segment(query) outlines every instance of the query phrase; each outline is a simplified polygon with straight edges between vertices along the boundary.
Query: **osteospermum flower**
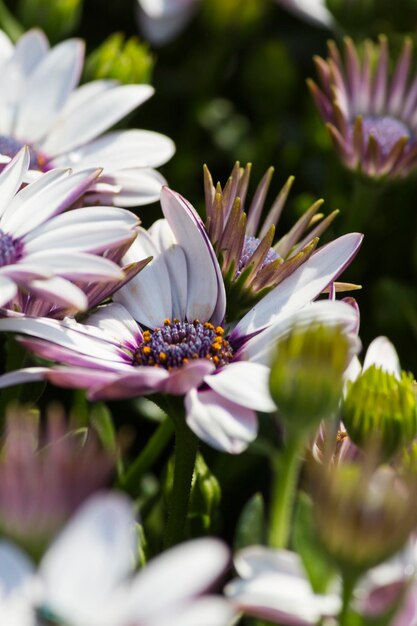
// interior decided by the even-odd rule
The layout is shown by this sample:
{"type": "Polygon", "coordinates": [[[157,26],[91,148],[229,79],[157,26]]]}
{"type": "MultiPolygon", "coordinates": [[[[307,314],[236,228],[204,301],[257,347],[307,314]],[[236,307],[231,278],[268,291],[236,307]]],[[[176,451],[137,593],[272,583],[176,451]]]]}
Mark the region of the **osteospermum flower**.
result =
{"type": "MultiPolygon", "coordinates": [[[[208,167],[204,168],[206,228],[220,264],[228,298],[228,314],[244,313],[267,293],[274,288],[299,267],[312,255],[317,246],[320,237],[339,212],[335,210],[325,218],[318,212],[324,202],[320,199],[310,207],[288,232],[275,241],[275,231],[295,177],[290,177],[278,194],[266,216],[262,219],[269,187],[273,176],[274,168],[269,168],[259,184],[251,202],[246,210],[246,199],[252,166],[248,163],[244,169],[237,162],[223,190],[219,182],[215,188],[208,167]]],[[[355,288],[355,285],[334,285],[335,290],[355,288]]]]}
{"type": "Polygon", "coordinates": [[[17,626],[35,626],[43,618],[71,626],[131,626],[136,623],[145,626],[193,626],[197,624],[215,626],[226,626],[235,615],[235,610],[222,598],[205,594],[227,567],[229,556],[226,546],[215,539],[202,539],[182,544],[156,558],[134,576],[137,548],[137,539],[134,526],[135,520],[131,502],[120,494],[100,494],[90,499],[82,506],[45,553],[37,571],[25,555],[14,545],[4,541],[0,542],[0,618],[2,623],[17,626]]]}
{"type": "Polygon", "coordinates": [[[49,407],[45,429],[41,429],[39,414],[33,410],[13,409],[8,413],[6,432],[0,455],[0,527],[2,535],[12,538],[38,556],[50,540],[88,496],[106,485],[113,471],[114,460],[109,453],[101,449],[93,433],[86,430],[76,432],[69,430],[62,410],[58,407],[49,407]]]}
{"type": "Polygon", "coordinates": [[[19,307],[19,290],[40,296],[44,301],[78,310],[86,309],[88,302],[85,294],[74,282],[95,282],[121,281],[124,277],[122,269],[110,259],[103,256],[111,251],[130,244],[136,236],[138,218],[126,210],[110,207],[85,207],[63,212],[74,204],[98,177],[100,170],[90,169],[73,172],[68,169],[56,169],[44,174],[35,181],[20,189],[29,168],[30,154],[28,148],[23,148],[0,175],[0,306],[19,307]]]}
{"type": "Polygon", "coordinates": [[[118,85],[115,81],[97,80],[77,88],[83,66],[84,42],[76,39],[67,40],[50,49],[45,34],[35,29],[24,34],[14,47],[4,33],[0,31],[0,162],[6,162],[25,144],[30,146],[31,170],[46,171],[56,167],[70,167],[76,170],[94,166],[103,168],[103,175],[98,186],[95,180],[89,190],[92,196],[103,196],[111,201],[116,194],[119,206],[133,206],[157,201],[164,178],[152,168],[161,165],[171,158],[175,147],[170,139],[158,133],[137,129],[102,134],[153,95],[154,89],[148,85],[118,85]]]}
{"type": "Polygon", "coordinates": [[[320,249],[245,315],[232,330],[224,324],[225,304],[224,287],[219,266],[201,220],[192,206],[179,195],[164,187],[161,202],[166,219],[156,222],[149,233],[142,230],[126,257],[126,261],[152,254],[154,260],[114,296],[119,302],[101,308],[81,324],[71,320],[57,321],[43,318],[31,319],[24,317],[0,320],[0,330],[25,333],[34,337],[21,340],[26,347],[43,357],[66,365],[62,367],[31,368],[11,373],[0,378],[0,387],[43,378],[64,386],[87,388],[90,399],[120,398],[159,393],[183,396],[187,423],[197,435],[212,446],[233,453],[240,453],[257,434],[256,410],[268,412],[276,409],[268,390],[270,353],[277,338],[286,334],[294,322],[308,324],[313,320],[342,325],[348,333],[357,323],[356,309],[342,302],[326,301],[311,303],[354,257],[363,237],[352,232],[320,249]]]}
{"type": "Polygon", "coordinates": [[[417,166],[417,147],[416,143],[417,121],[417,79],[408,80],[412,58],[412,41],[406,39],[393,73],[389,76],[389,53],[387,39],[381,35],[378,46],[369,41],[364,42],[361,60],[356,46],[348,37],[345,41],[345,58],[344,62],[334,42],[329,42],[329,58],[325,60],[319,57],[315,59],[321,87],[310,80],[309,85],[316,105],[327,126],[336,149],[344,165],[350,169],[358,170],[370,177],[377,178],[386,177],[391,179],[406,176],[417,166]]]}

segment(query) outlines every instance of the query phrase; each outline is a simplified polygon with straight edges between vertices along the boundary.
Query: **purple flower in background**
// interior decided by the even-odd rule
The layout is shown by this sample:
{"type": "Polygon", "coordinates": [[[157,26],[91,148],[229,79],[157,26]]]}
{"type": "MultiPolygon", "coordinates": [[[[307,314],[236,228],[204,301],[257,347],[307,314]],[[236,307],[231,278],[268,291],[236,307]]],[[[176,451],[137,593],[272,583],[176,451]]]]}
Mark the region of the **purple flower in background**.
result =
{"type": "Polygon", "coordinates": [[[124,279],[123,271],[111,258],[120,248],[124,249],[134,240],[139,220],[135,215],[123,209],[108,207],[83,207],[64,212],[76,202],[97,178],[100,172],[96,169],[89,169],[73,172],[68,169],[55,169],[41,175],[36,181],[21,188],[29,167],[30,154],[28,148],[23,148],[0,174],[0,306],[21,310],[22,293],[39,297],[50,306],[63,306],[73,311],[86,309],[88,304],[86,294],[74,283],[105,282],[118,282],[124,279]]]}
{"type": "Polygon", "coordinates": [[[138,545],[133,506],[129,500],[120,494],[108,493],[94,496],[84,503],[45,553],[37,570],[24,553],[11,543],[0,541],[0,623],[16,626],[36,626],[41,618],[70,626],[173,626],[227,626],[237,613],[224,598],[206,595],[226,569],[229,561],[228,547],[216,539],[205,538],[181,544],[149,562],[138,573],[134,574],[138,545]]]}
{"type": "Polygon", "coordinates": [[[316,105],[327,126],[336,149],[344,165],[350,169],[357,170],[370,177],[377,178],[386,177],[390,179],[407,176],[417,165],[417,77],[410,81],[409,76],[412,59],[412,42],[408,38],[404,42],[402,51],[391,76],[389,70],[390,60],[387,39],[381,35],[378,45],[366,40],[360,53],[350,38],[345,39],[345,56],[344,61],[333,41],[329,43],[329,57],[326,61],[320,57],[315,58],[320,87],[310,79],[309,86],[316,105]]]}
{"type": "Polygon", "coordinates": [[[214,447],[232,453],[241,453],[258,433],[256,411],[274,412],[275,407],[268,390],[269,360],[277,339],[287,333],[294,323],[308,324],[314,321],[330,324],[341,324],[349,333],[357,324],[357,310],[344,302],[328,301],[312,302],[354,258],[363,237],[354,233],[346,235],[323,247],[252,308],[232,329],[224,324],[225,298],[221,271],[201,220],[191,205],[179,195],[164,188],[161,203],[166,219],[157,221],[149,232],[142,230],[126,256],[126,262],[149,255],[154,257],[149,265],[113,296],[119,302],[100,308],[81,325],[70,319],[60,322],[43,318],[31,319],[23,316],[0,320],[0,330],[25,333],[33,338],[22,339],[25,346],[40,356],[65,365],[51,368],[30,368],[4,375],[0,380],[1,387],[44,378],[62,386],[87,388],[90,399],[108,399],[160,393],[184,396],[187,424],[199,437],[214,447]]]}
{"type": "Polygon", "coordinates": [[[86,498],[106,485],[112,473],[114,461],[110,454],[101,449],[93,433],[86,430],[70,431],[61,408],[52,406],[48,409],[45,431],[41,427],[39,414],[33,410],[12,409],[8,415],[5,437],[0,456],[0,527],[2,535],[12,538],[38,556],[49,541],[64,524],[86,498]]]}
{"type": "Polygon", "coordinates": [[[70,167],[76,171],[89,167],[101,167],[104,173],[99,182],[93,181],[88,190],[91,195],[90,204],[97,197],[102,198],[105,205],[117,198],[116,204],[122,206],[144,205],[158,200],[161,187],[164,183],[163,177],[152,168],[160,166],[170,159],[174,152],[173,141],[161,134],[145,130],[126,130],[102,134],[152,96],[154,91],[150,85],[120,85],[110,80],[97,80],[77,88],[83,67],[84,43],[76,39],[67,40],[51,48],[45,36],[41,31],[34,29],[24,34],[14,47],[4,32],[0,31],[0,162],[7,163],[25,143],[30,146],[30,165],[33,177],[39,171],[46,171],[56,167],[70,167]]]}

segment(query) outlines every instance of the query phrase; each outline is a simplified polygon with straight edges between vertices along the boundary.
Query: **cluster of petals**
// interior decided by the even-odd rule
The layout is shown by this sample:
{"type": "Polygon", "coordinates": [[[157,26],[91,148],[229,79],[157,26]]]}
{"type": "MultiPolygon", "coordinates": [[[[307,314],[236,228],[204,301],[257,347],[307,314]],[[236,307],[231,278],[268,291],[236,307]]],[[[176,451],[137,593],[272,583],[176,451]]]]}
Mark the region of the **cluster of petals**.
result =
{"type": "Polygon", "coordinates": [[[77,87],[83,67],[84,43],[77,39],[65,40],[51,49],[45,35],[35,28],[24,34],[14,46],[5,34],[0,30],[0,163],[5,163],[24,145],[29,145],[31,150],[31,175],[36,177],[36,171],[46,171],[56,167],[70,167],[75,171],[90,167],[102,167],[103,174],[99,182],[93,180],[89,189],[92,203],[97,196],[109,204],[116,194],[119,206],[135,206],[157,201],[164,178],[154,169],[169,160],[174,152],[174,145],[168,137],[152,131],[133,129],[102,134],[152,96],[154,91],[150,85],[120,85],[114,80],[97,80],[77,87]]]}
{"type": "Polygon", "coordinates": [[[174,319],[187,323],[208,324],[215,328],[224,322],[226,304],[224,285],[220,268],[200,217],[186,199],[165,187],[160,198],[165,219],[157,221],[148,232],[142,229],[125,257],[126,263],[152,254],[153,260],[126,285],[114,295],[115,303],[101,307],[81,324],[69,318],[62,321],[13,315],[0,320],[0,330],[30,335],[20,340],[28,349],[42,357],[59,364],[51,367],[33,367],[3,375],[0,379],[0,387],[46,378],[58,385],[87,389],[89,399],[117,399],[160,393],[183,396],[187,423],[198,436],[213,447],[232,453],[242,452],[257,435],[257,411],[271,412],[276,409],[268,390],[270,355],[278,338],[286,335],[294,323],[308,324],[313,321],[342,325],[353,338],[352,345],[356,346],[357,310],[345,302],[326,300],[313,301],[349,264],[361,244],[362,236],[353,232],[322,247],[238,321],[234,328],[223,330],[230,349],[228,359],[217,367],[215,361],[205,355],[196,356],[175,367],[143,365],[136,357],[143,352],[145,332],[150,333],[174,319]]]}
{"type": "Polygon", "coordinates": [[[320,86],[309,80],[309,86],[318,110],[326,123],[335,147],[344,165],[351,169],[358,170],[371,177],[378,178],[382,177],[395,178],[407,176],[417,165],[417,149],[415,138],[417,127],[416,107],[417,101],[417,78],[409,79],[413,48],[411,40],[406,39],[391,77],[389,72],[390,60],[387,39],[382,35],[377,45],[368,40],[363,45],[362,58],[351,39],[345,38],[345,60],[333,42],[329,42],[329,56],[327,60],[315,57],[320,86]]]}
{"type": "Polygon", "coordinates": [[[117,283],[125,277],[120,265],[111,260],[112,251],[129,246],[135,237],[139,221],[135,215],[124,209],[103,206],[75,208],[68,211],[97,178],[101,170],[90,168],[74,172],[70,169],[57,168],[42,175],[35,181],[22,188],[22,184],[28,171],[30,157],[29,149],[25,146],[0,173],[0,305],[19,310],[23,300],[30,293],[55,306],[60,305],[76,310],[87,309],[88,297],[76,283],[117,283]]]}
{"type": "Polygon", "coordinates": [[[37,569],[19,548],[4,540],[0,542],[0,621],[9,626],[37,626],[42,618],[49,619],[72,626],[131,626],[137,624],[144,626],[226,626],[234,616],[235,610],[222,598],[205,594],[223,573],[229,562],[228,548],[218,540],[206,538],[185,543],[167,552],[145,565],[138,573],[134,573],[138,542],[132,503],[121,494],[102,494],[92,497],[81,507],[45,553],[37,569]]]}

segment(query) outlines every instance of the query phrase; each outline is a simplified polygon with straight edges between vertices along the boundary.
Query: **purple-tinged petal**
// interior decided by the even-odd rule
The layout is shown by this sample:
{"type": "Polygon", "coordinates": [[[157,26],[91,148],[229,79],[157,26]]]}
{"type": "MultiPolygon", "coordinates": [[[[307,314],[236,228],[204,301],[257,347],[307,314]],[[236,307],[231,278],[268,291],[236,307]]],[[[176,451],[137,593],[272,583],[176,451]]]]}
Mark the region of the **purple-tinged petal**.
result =
{"type": "Polygon", "coordinates": [[[221,323],[224,317],[225,309],[225,290],[221,271],[214,251],[205,230],[204,225],[194,208],[180,195],[165,187],[161,193],[161,204],[164,215],[168,221],[178,243],[184,250],[186,256],[188,275],[188,283],[187,318],[191,320],[198,319],[202,321],[210,320],[215,324],[221,323]]]}
{"type": "Polygon", "coordinates": [[[185,395],[190,389],[199,387],[203,381],[203,379],[214,371],[215,367],[213,363],[206,359],[196,359],[195,361],[191,361],[178,368],[171,371],[169,377],[162,381],[158,389],[162,393],[166,393],[174,395],[185,395]]]}
{"type": "Polygon", "coordinates": [[[0,376],[0,388],[4,388],[25,383],[37,382],[38,381],[45,380],[47,373],[50,371],[49,368],[41,367],[31,367],[7,373],[0,376]]]}
{"type": "Polygon", "coordinates": [[[341,237],[321,248],[287,278],[267,295],[244,316],[233,331],[231,337],[231,341],[237,341],[240,337],[252,334],[273,323],[282,314],[296,311],[316,298],[350,263],[358,251],[362,241],[363,235],[356,233],[351,233],[341,237]]]}
{"type": "Polygon", "coordinates": [[[2,230],[6,227],[3,218],[12,199],[20,187],[22,183],[24,176],[28,170],[30,157],[29,150],[25,145],[17,154],[4,169],[0,175],[0,184],[1,188],[0,201],[0,217],[2,230]]]}
{"type": "Polygon", "coordinates": [[[206,376],[204,380],[207,385],[221,396],[237,404],[258,411],[271,412],[277,409],[269,393],[269,382],[270,368],[264,365],[243,361],[237,361],[226,366],[213,375],[206,376]]]}
{"type": "Polygon", "coordinates": [[[89,391],[88,396],[90,400],[106,400],[132,398],[157,392],[162,382],[169,377],[168,371],[162,368],[158,368],[145,366],[138,366],[132,369],[132,373],[119,375],[116,379],[113,375],[113,380],[108,383],[102,385],[98,385],[89,391]]]}
{"type": "Polygon", "coordinates": [[[186,420],[191,430],[201,439],[216,449],[233,454],[238,454],[244,451],[247,447],[256,437],[258,428],[257,417],[254,411],[224,398],[210,389],[202,391],[191,389],[185,398],[186,420]]]}
{"type": "Polygon", "coordinates": [[[31,281],[29,286],[31,291],[48,301],[52,303],[72,307],[74,311],[83,311],[87,309],[88,305],[88,301],[86,296],[82,290],[64,278],[56,277],[31,281]]]}
{"type": "Polygon", "coordinates": [[[168,610],[161,615],[157,615],[154,619],[146,620],[145,626],[197,626],[229,626],[237,615],[237,611],[231,604],[223,598],[216,596],[208,596],[196,599],[187,604],[168,610]]]}

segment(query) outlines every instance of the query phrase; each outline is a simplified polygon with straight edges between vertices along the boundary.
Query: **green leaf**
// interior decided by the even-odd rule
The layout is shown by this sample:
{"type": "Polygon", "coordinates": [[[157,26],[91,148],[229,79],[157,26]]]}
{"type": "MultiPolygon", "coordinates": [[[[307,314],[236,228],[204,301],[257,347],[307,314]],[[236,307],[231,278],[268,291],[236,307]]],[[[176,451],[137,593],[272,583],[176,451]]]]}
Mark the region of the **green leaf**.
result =
{"type": "Polygon", "coordinates": [[[264,544],[266,539],[265,507],[263,497],[261,493],[255,493],[245,505],[238,520],[235,537],[234,545],[235,551],[250,545],[257,544],[264,544]]]}

